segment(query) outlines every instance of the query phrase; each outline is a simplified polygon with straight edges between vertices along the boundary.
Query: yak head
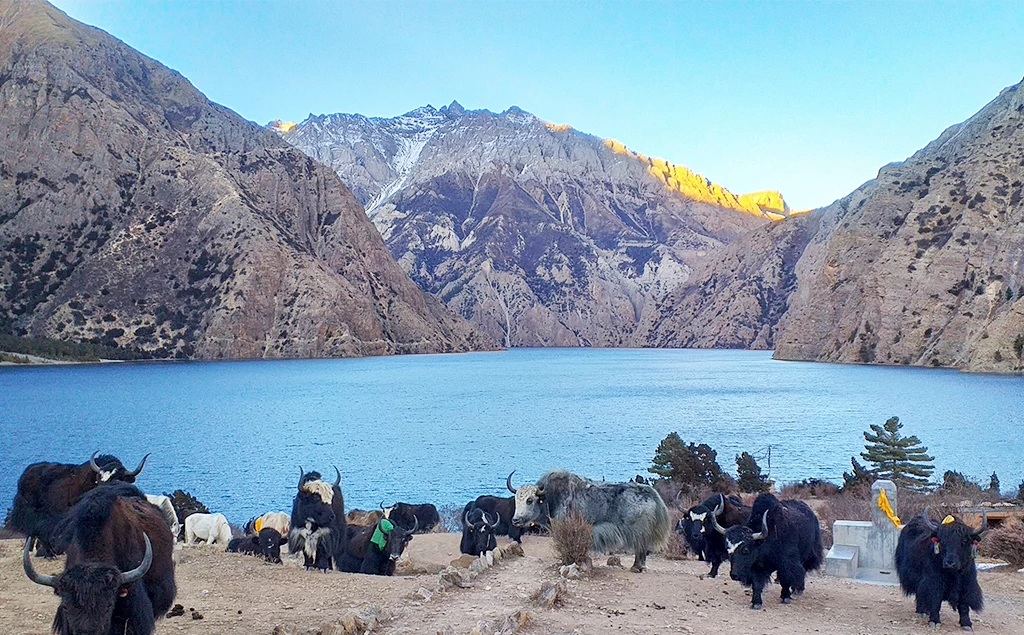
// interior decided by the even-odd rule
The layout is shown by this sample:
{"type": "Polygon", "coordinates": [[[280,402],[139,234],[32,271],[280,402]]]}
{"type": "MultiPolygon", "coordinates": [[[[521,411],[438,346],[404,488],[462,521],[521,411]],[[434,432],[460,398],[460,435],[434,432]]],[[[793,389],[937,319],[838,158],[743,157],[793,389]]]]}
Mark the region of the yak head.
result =
{"type": "Polygon", "coordinates": [[[464,553],[468,551],[469,555],[478,555],[496,549],[495,531],[500,521],[500,514],[496,514],[493,524],[485,511],[474,508],[465,514],[463,522],[463,543],[464,553]]]}
{"type": "Polygon", "coordinates": [[[969,568],[974,563],[975,549],[983,537],[984,531],[973,529],[958,519],[948,515],[942,523],[937,523],[929,519],[926,509],[922,516],[927,524],[931,529],[930,540],[934,557],[941,560],[942,569],[954,572],[958,572],[969,568]]]}
{"type": "Polygon", "coordinates": [[[682,535],[686,543],[694,553],[699,553],[703,551],[705,541],[703,533],[705,523],[694,520],[689,513],[678,521],[676,527],[676,532],[682,535]]]}
{"type": "Polygon", "coordinates": [[[279,564],[282,562],[280,555],[280,546],[287,541],[278,531],[272,528],[262,528],[259,533],[257,538],[258,542],[258,553],[262,555],[269,563],[279,564]]]}
{"type": "Polygon", "coordinates": [[[110,455],[98,455],[98,451],[93,453],[88,463],[95,474],[97,484],[113,481],[122,481],[128,483],[134,483],[136,478],[141,472],[150,454],[146,454],[136,469],[132,471],[128,471],[118,458],[110,455]]]}
{"type": "Polygon", "coordinates": [[[545,504],[545,488],[534,485],[523,485],[517,489],[512,486],[511,479],[514,471],[507,477],[506,484],[508,490],[515,494],[515,512],[511,522],[515,527],[527,527],[539,524],[543,525],[547,523],[547,510],[545,504]]]}
{"type": "Polygon", "coordinates": [[[335,520],[335,514],[332,507],[335,493],[334,489],[340,482],[340,473],[338,480],[333,486],[321,480],[321,475],[317,472],[305,473],[300,466],[300,476],[297,493],[293,504],[292,523],[294,527],[306,527],[314,529],[330,526],[335,520]]]}
{"type": "Polygon", "coordinates": [[[382,518],[376,523],[371,538],[371,545],[375,545],[377,549],[384,553],[388,559],[393,562],[399,559],[419,526],[418,519],[414,519],[413,527],[407,530],[393,523],[387,519],[382,518]]]}
{"type": "Polygon", "coordinates": [[[730,577],[745,586],[750,586],[753,582],[753,566],[756,562],[761,543],[768,535],[768,511],[765,511],[761,519],[762,526],[760,531],[756,532],[744,525],[734,525],[725,530],[712,518],[714,529],[724,535],[730,562],[730,577]]]}
{"type": "Polygon", "coordinates": [[[148,535],[143,534],[146,548],[145,554],[139,566],[127,572],[122,572],[114,566],[102,563],[82,563],[73,565],[58,575],[39,574],[33,568],[30,557],[31,538],[27,539],[23,554],[23,564],[26,575],[35,583],[52,587],[61,600],[54,620],[53,631],[62,635],[107,635],[110,631],[115,605],[119,598],[127,596],[129,587],[145,575],[152,563],[153,553],[148,535]]]}
{"type": "Polygon", "coordinates": [[[710,515],[710,511],[704,504],[692,507],[687,511],[686,516],[689,520],[691,524],[693,533],[702,540],[705,532],[706,519],[710,515]]]}

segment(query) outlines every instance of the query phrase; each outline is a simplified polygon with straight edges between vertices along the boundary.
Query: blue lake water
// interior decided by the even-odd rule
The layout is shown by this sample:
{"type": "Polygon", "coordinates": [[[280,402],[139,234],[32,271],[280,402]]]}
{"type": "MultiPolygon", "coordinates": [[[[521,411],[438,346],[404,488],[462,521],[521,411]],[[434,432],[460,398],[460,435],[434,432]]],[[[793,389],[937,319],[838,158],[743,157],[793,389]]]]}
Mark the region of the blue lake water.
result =
{"type": "Polygon", "coordinates": [[[236,523],[269,510],[289,511],[300,467],[333,476],[332,464],[341,468],[347,507],[375,508],[380,499],[458,504],[484,493],[503,494],[505,476],[515,468],[517,485],[559,466],[596,479],[623,480],[646,471],[658,443],[669,431],[716,448],[722,467],[734,471],[734,456],[745,449],[760,456],[771,445],[771,477],[781,483],[811,477],[837,480],[863,446],[862,430],[898,414],[907,434],[917,434],[936,458],[937,473],[953,468],[980,479],[997,470],[1005,490],[1014,490],[1024,475],[1024,433],[1021,425],[1024,379],[940,370],[835,365],[774,361],[766,351],[522,349],[507,352],[332,360],[106,364],[0,368],[0,513],[11,504],[19,474],[34,461],[84,462],[94,450],[115,454],[132,469],[146,452],[154,453],[138,482],[150,494],[183,488],[236,523]]]}

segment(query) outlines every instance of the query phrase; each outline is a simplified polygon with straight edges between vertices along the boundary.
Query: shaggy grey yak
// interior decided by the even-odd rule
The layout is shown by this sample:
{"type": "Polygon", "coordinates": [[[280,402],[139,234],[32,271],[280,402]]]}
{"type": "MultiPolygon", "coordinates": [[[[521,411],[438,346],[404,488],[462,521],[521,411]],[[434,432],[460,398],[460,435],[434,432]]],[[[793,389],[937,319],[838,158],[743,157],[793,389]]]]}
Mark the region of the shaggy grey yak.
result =
{"type": "Polygon", "coordinates": [[[515,495],[515,514],[511,522],[518,527],[527,527],[533,524],[547,525],[550,520],[566,517],[573,510],[580,512],[587,521],[593,524],[591,551],[603,553],[628,548],[636,555],[631,571],[642,572],[646,567],[647,554],[663,548],[670,534],[671,528],[667,507],[661,497],[652,486],[633,482],[621,483],[596,482],[561,470],[549,472],[541,477],[535,485],[524,485],[515,490],[511,484],[512,472],[507,479],[506,485],[515,495]]]}

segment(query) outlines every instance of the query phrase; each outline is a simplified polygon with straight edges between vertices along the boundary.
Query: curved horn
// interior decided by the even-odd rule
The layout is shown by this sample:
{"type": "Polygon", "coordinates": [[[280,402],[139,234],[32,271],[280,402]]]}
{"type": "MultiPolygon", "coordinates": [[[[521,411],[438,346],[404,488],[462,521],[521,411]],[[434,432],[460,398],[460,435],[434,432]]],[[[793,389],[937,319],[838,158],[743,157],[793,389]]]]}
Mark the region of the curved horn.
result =
{"type": "Polygon", "coordinates": [[[933,531],[939,527],[938,523],[934,522],[929,516],[929,512],[930,506],[927,506],[921,514],[929,528],[929,529],[933,531]]]}
{"type": "Polygon", "coordinates": [[[304,470],[300,465],[300,477],[298,483],[298,488],[301,490],[305,473],[304,474],[304,470]]]}
{"type": "Polygon", "coordinates": [[[768,531],[767,518],[769,511],[765,511],[762,517],[762,531],[752,534],[751,538],[754,540],[761,540],[767,537],[768,531]]]}
{"type": "Polygon", "coordinates": [[[23,564],[25,573],[30,580],[38,584],[51,587],[55,586],[57,576],[40,574],[35,571],[31,563],[30,553],[33,539],[29,536],[26,541],[23,553],[23,564]]]}
{"type": "Polygon", "coordinates": [[[487,521],[486,517],[485,515],[485,519],[484,519],[492,530],[497,528],[501,520],[500,515],[501,514],[496,511],[496,517],[497,517],[496,521],[492,524],[487,521]]]}
{"type": "Polygon", "coordinates": [[[100,451],[95,451],[90,458],[90,465],[93,471],[99,474],[102,472],[101,468],[96,464],[95,459],[99,452],[100,451]]]}
{"type": "Polygon", "coordinates": [[[386,513],[386,510],[383,504],[384,501],[382,500],[379,505],[380,509],[382,513],[386,513]]]}
{"type": "Polygon", "coordinates": [[[680,509],[679,504],[682,492],[681,488],[677,493],[674,500],[674,506],[678,509],[680,509]]]}
{"type": "Polygon", "coordinates": [[[720,525],[717,520],[717,513],[711,513],[709,518],[714,529],[720,534],[724,536],[727,532],[726,528],[720,525]]]}
{"type": "Polygon", "coordinates": [[[147,534],[143,533],[146,549],[145,555],[140,565],[134,569],[127,572],[121,572],[121,578],[120,585],[126,585],[134,582],[142,578],[150,568],[153,559],[152,546],[147,534]]]}
{"type": "Polygon", "coordinates": [[[724,495],[720,493],[719,495],[720,499],[713,512],[713,516],[717,516],[721,514],[724,510],[725,506],[725,500],[724,495]]]}
{"type": "Polygon", "coordinates": [[[512,486],[512,484],[511,479],[515,472],[515,470],[513,470],[509,475],[507,478],[506,483],[507,489],[514,494],[518,491],[512,486]]]}
{"type": "Polygon", "coordinates": [[[151,453],[147,453],[143,458],[138,466],[135,470],[130,472],[126,472],[126,476],[135,477],[141,472],[145,464],[151,453]]]}
{"type": "Polygon", "coordinates": [[[341,482],[341,477],[340,472],[336,466],[333,466],[336,471],[336,480],[334,484],[333,483],[333,487],[339,487],[341,482]]]}
{"type": "Polygon", "coordinates": [[[462,522],[465,528],[468,529],[472,530],[473,528],[472,524],[469,523],[468,518],[468,513],[470,512],[465,512],[462,516],[462,522]]]}
{"type": "Polygon", "coordinates": [[[406,532],[408,534],[407,535],[415,533],[419,527],[418,516],[417,518],[414,514],[414,524],[412,528],[406,532]]]}

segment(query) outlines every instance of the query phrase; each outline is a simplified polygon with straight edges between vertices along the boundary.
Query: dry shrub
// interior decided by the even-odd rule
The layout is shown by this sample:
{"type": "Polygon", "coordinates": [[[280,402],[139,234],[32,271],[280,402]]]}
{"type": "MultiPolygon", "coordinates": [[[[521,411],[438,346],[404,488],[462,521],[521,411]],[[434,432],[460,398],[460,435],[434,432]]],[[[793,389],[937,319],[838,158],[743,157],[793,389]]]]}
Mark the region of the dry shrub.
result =
{"type": "Polygon", "coordinates": [[[870,497],[865,497],[848,494],[841,494],[830,497],[818,507],[817,514],[821,528],[823,545],[826,549],[831,547],[833,540],[833,523],[838,520],[852,520],[869,521],[871,517],[871,504],[870,497]]]}
{"type": "Polygon", "coordinates": [[[577,510],[571,510],[565,517],[550,520],[550,529],[555,551],[563,565],[577,564],[582,565],[590,562],[590,549],[593,531],[593,525],[577,510]]]}
{"type": "Polygon", "coordinates": [[[465,506],[455,503],[449,503],[438,508],[440,519],[437,531],[442,531],[450,533],[462,533],[462,513],[465,506]]]}
{"type": "Polygon", "coordinates": [[[1018,518],[1011,517],[1004,521],[998,527],[987,532],[980,546],[981,553],[988,557],[1005,560],[1015,567],[1024,567],[1024,523],[1018,518]]]}
{"type": "Polygon", "coordinates": [[[812,478],[783,485],[780,490],[779,497],[783,499],[795,499],[804,500],[810,498],[818,498],[838,496],[840,493],[840,488],[831,482],[812,478]]]}

